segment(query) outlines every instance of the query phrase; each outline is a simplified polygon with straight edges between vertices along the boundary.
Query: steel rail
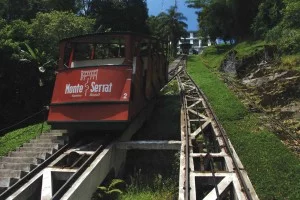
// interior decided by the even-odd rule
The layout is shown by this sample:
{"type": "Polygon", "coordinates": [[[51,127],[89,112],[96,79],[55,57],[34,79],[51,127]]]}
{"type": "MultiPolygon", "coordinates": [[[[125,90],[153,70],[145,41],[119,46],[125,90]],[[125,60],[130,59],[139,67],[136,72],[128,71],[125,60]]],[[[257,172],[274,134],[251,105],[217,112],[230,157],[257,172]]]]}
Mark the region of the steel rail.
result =
{"type": "MultiPolygon", "coordinates": [[[[185,199],[188,200],[190,195],[189,193],[190,189],[189,170],[190,172],[189,159],[189,138],[190,140],[189,135],[190,130],[189,123],[187,123],[185,125],[185,150],[184,148],[185,154],[185,185],[183,189],[184,189],[185,193],[185,199]]],[[[184,90],[182,87],[181,81],[180,78],[177,78],[178,81],[180,86],[181,99],[182,101],[183,107],[185,111],[187,110],[187,105],[185,97],[184,90]]],[[[187,112],[186,111],[185,113],[185,121],[187,122],[188,116],[187,112]]]]}
{"type": "Polygon", "coordinates": [[[84,162],[81,166],[66,182],[53,196],[51,199],[54,200],[60,200],[61,198],[67,191],[72,185],[83,173],[86,169],[96,158],[104,149],[111,141],[105,141],[103,145],[102,143],[93,154],[84,162]]]}
{"type": "Polygon", "coordinates": [[[206,96],[203,92],[196,84],[186,71],[183,71],[195,86],[199,93],[202,95],[203,99],[207,105],[208,109],[210,113],[213,117],[221,134],[227,150],[229,154],[232,159],[233,163],[239,179],[243,188],[247,198],[250,200],[252,200],[253,199],[249,189],[243,176],[236,160],[234,156],[229,144],[228,137],[224,129],[220,123],[217,117],[213,111],[211,105],[210,105],[206,96]]]}
{"type": "Polygon", "coordinates": [[[189,135],[190,131],[190,126],[188,122],[187,124],[188,116],[188,112],[186,112],[188,108],[187,103],[185,96],[186,96],[184,92],[185,92],[182,82],[179,75],[185,68],[186,66],[186,57],[184,56],[182,56],[181,60],[176,67],[177,71],[180,64],[184,66],[183,67],[180,71],[177,72],[173,78],[176,77],[178,84],[179,82],[181,100],[182,102],[183,108],[185,111],[185,118],[184,120],[186,121],[185,126],[185,134],[184,132],[185,140],[185,149],[184,147],[185,155],[185,166],[184,171],[185,169],[185,175],[184,192],[185,199],[188,200],[190,197],[190,168],[189,161],[190,163],[189,157],[189,153],[190,149],[189,144],[190,146],[190,139],[189,135]]]}

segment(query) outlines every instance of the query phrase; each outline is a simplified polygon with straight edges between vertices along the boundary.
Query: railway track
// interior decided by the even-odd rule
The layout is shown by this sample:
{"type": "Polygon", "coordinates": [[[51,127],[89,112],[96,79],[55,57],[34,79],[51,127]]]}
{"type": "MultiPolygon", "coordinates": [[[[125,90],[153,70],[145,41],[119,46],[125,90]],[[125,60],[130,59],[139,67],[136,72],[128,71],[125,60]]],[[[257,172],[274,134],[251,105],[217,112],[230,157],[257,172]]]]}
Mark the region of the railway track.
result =
{"type": "Polygon", "coordinates": [[[72,141],[76,136],[64,131],[52,131],[42,134],[41,136],[26,143],[17,150],[8,154],[8,156],[1,158],[1,167],[0,171],[4,175],[0,178],[2,185],[2,192],[0,195],[0,199],[60,199],[64,193],[69,189],[71,185],[83,172],[101,151],[109,144],[112,139],[107,137],[95,139],[95,138],[89,140],[85,137],[85,142],[77,140],[77,142],[72,141]],[[41,190],[32,193],[28,192],[33,188],[37,187],[41,190]],[[58,187],[53,185],[60,185],[58,187]]]}
{"type": "Polygon", "coordinates": [[[113,171],[116,177],[126,160],[126,149],[134,148],[149,149],[154,147],[158,149],[170,149],[177,150],[181,143],[179,196],[179,200],[198,199],[258,199],[245,170],[227,136],[210,107],[204,94],[195,84],[185,71],[186,62],[185,57],[180,57],[169,66],[169,73],[168,82],[176,78],[180,87],[182,98],[182,115],[181,119],[182,135],[181,141],[137,141],[129,142],[133,134],[137,132],[149,115],[154,106],[154,102],[150,103],[129,126],[124,132],[117,137],[104,137],[96,139],[92,136],[84,143],[77,143],[81,140],[76,140],[76,135],[58,131],[53,131],[31,141],[7,157],[1,158],[0,168],[4,169],[14,164],[4,164],[5,160],[10,162],[14,160],[16,169],[20,170],[18,179],[11,177],[3,177],[7,187],[3,187],[0,199],[41,199],[45,200],[52,199],[89,199],[97,186],[113,171]],[[25,157],[32,154],[31,159],[25,157]],[[21,163],[25,161],[29,163],[21,163]]]}
{"type": "Polygon", "coordinates": [[[184,69],[177,76],[177,80],[181,91],[182,103],[181,131],[182,133],[181,162],[180,171],[182,172],[180,176],[179,197],[180,200],[188,200],[201,199],[210,200],[215,199],[219,200],[224,199],[244,199],[253,200],[258,198],[245,170],[233,147],[224,130],[218,121],[209,104],[205,95],[197,86],[184,69]]]}
{"type": "Polygon", "coordinates": [[[69,137],[66,132],[62,131],[52,131],[46,134],[43,134],[37,138],[30,141],[31,142],[26,143],[15,151],[11,152],[6,156],[0,158],[0,181],[1,187],[0,194],[0,199],[4,199],[8,197],[12,192],[18,188],[23,184],[46,166],[53,160],[63,151],[68,147],[68,143],[69,137]]]}
{"type": "MultiPolygon", "coordinates": [[[[146,119],[149,112],[153,107],[155,103],[150,103],[150,108],[145,109],[118,138],[101,138],[95,141],[93,137],[91,141],[84,144],[78,144],[81,140],[77,138],[76,134],[68,133],[63,130],[55,130],[41,135],[41,136],[26,143],[15,151],[11,152],[7,156],[0,158],[0,199],[80,199],[85,199],[86,196],[78,195],[75,190],[68,192],[76,182],[80,182],[78,187],[82,186],[85,181],[94,178],[92,190],[97,187],[110,171],[112,167],[116,172],[124,164],[126,153],[121,149],[116,153],[115,147],[118,142],[125,141],[129,141],[132,135],[136,132],[146,119]],[[90,171],[101,168],[105,168],[102,173],[96,173],[99,179],[95,179],[94,174],[90,171]],[[112,162],[108,160],[119,160],[113,161],[111,165],[103,166],[107,162],[112,162]],[[92,168],[88,173],[87,168],[92,168]],[[86,178],[82,178],[85,174],[86,178]]],[[[171,81],[182,68],[182,57],[173,62],[170,66],[168,81],[171,81]]]]}

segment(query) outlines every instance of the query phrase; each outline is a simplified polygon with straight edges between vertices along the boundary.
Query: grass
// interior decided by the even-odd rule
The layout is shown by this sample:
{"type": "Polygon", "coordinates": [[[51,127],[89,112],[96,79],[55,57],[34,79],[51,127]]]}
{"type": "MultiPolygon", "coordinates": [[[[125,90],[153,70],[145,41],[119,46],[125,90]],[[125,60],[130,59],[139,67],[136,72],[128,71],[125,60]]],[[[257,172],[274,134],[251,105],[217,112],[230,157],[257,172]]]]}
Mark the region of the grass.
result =
{"type": "Polygon", "coordinates": [[[294,55],[283,55],[281,58],[281,67],[293,69],[300,71],[300,54],[296,54],[294,55]]]}
{"type": "MultiPolygon", "coordinates": [[[[38,124],[33,125],[23,128],[22,128],[6,133],[4,136],[0,137],[0,156],[4,156],[8,154],[8,152],[15,150],[16,148],[21,146],[23,143],[27,142],[32,139],[39,135],[40,135],[41,131],[42,124],[40,123],[38,124]]],[[[44,122],[43,131],[45,131],[50,130],[50,126],[45,123],[44,122]]]]}
{"type": "Polygon", "coordinates": [[[212,69],[217,70],[220,68],[220,65],[223,60],[225,55],[231,50],[235,50],[237,53],[237,58],[241,58],[242,57],[251,55],[258,51],[263,50],[266,44],[264,41],[245,41],[247,42],[242,42],[235,45],[225,45],[211,46],[206,48],[202,55],[202,62],[211,67],[212,69]]]}
{"type": "Polygon", "coordinates": [[[203,53],[203,56],[206,58],[202,60],[205,64],[209,64],[213,69],[218,69],[220,66],[221,61],[222,63],[223,58],[227,53],[227,52],[233,48],[235,47],[231,45],[222,45],[217,47],[213,46],[207,47],[203,53]]]}
{"type": "MultiPolygon", "coordinates": [[[[127,189],[123,194],[119,196],[119,199],[124,200],[170,200],[178,198],[179,164],[179,154],[175,151],[150,150],[150,151],[132,150],[127,152],[127,156],[125,170],[125,180],[128,185],[127,189]]],[[[150,119],[145,124],[143,128],[134,136],[133,140],[180,140],[180,110],[181,106],[177,82],[172,80],[164,90],[158,100],[152,115],[150,119]]]]}
{"type": "Polygon", "coordinates": [[[263,50],[266,44],[266,42],[264,41],[258,40],[260,41],[247,41],[239,43],[233,49],[237,51],[237,55],[238,57],[242,57],[250,55],[258,51],[263,50]]]}
{"type": "Polygon", "coordinates": [[[119,199],[122,200],[131,200],[135,199],[140,200],[172,200],[174,199],[170,191],[168,190],[161,191],[157,192],[154,192],[150,189],[144,189],[146,190],[136,192],[132,191],[130,192],[126,195],[120,197],[119,199]]]}
{"type": "Polygon", "coordinates": [[[126,164],[126,175],[125,179],[128,184],[126,192],[119,197],[120,200],[128,199],[132,200],[149,199],[165,200],[170,199],[170,200],[178,197],[179,163],[179,154],[175,151],[166,151],[156,150],[146,151],[136,150],[132,150],[128,152],[126,164]]]}
{"type": "MultiPolygon", "coordinates": [[[[215,112],[230,138],[243,164],[246,169],[260,199],[300,199],[300,162],[298,158],[288,150],[276,136],[263,127],[263,125],[258,114],[249,113],[240,101],[226,86],[218,77],[217,72],[214,70],[221,62],[225,53],[216,54],[211,50],[209,51],[214,54],[206,53],[202,57],[196,56],[189,57],[188,66],[188,71],[191,76],[204,92],[207,96],[215,112]],[[208,68],[203,62],[204,58],[207,65],[214,57],[212,69],[208,68]]],[[[244,44],[238,48],[247,49],[256,49],[251,47],[247,48],[244,44]]]]}

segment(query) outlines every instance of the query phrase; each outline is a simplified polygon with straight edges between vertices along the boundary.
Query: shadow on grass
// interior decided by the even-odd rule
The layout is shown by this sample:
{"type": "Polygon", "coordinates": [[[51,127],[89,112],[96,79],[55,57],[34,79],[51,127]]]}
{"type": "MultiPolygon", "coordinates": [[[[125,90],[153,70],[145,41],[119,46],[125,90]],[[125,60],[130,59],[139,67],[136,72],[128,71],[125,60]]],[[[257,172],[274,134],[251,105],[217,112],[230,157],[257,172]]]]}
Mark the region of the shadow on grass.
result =
{"type": "Polygon", "coordinates": [[[146,139],[155,140],[181,140],[180,133],[180,114],[181,104],[179,95],[164,95],[160,96],[151,117],[138,132],[133,138],[133,140],[148,140],[146,139]]]}

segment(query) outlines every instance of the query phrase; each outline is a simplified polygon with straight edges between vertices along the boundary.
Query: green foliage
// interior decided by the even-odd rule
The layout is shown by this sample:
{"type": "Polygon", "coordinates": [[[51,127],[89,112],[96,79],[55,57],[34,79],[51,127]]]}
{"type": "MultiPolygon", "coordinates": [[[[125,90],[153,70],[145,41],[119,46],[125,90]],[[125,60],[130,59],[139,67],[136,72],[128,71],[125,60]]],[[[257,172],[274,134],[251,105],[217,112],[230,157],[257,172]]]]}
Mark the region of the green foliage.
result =
{"type": "Polygon", "coordinates": [[[253,54],[258,51],[263,50],[265,48],[266,42],[262,40],[259,40],[255,41],[247,41],[239,43],[235,46],[234,45],[234,50],[238,51],[237,52],[237,56],[241,58],[245,56],[248,56],[253,54]]]}
{"type": "Polygon", "coordinates": [[[282,18],[282,12],[281,12],[284,5],[282,1],[283,0],[265,0],[259,5],[258,12],[251,27],[251,28],[254,33],[255,38],[264,37],[267,32],[272,28],[279,23],[282,18]]]}
{"type": "Polygon", "coordinates": [[[164,95],[179,95],[179,93],[178,82],[176,80],[172,80],[172,81],[168,83],[167,88],[166,86],[162,92],[164,95]]]}
{"type": "Polygon", "coordinates": [[[253,22],[254,17],[256,16],[260,0],[251,0],[247,1],[241,0],[186,0],[190,7],[199,8],[203,9],[198,12],[198,17],[199,27],[201,27],[202,35],[204,37],[209,35],[213,40],[218,37],[226,39],[229,38],[237,38],[235,39],[245,38],[251,36],[250,26],[253,22]]]}
{"type": "Polygon", "coordinates": [[[283,21],[283,25],[284,27],[295,28],[300,28],[300,2],[298,1],[289,1],[286,5],[285,9],[283,10],[284,16],[283,21]]]}
{"type": "Polygon", "coordinates": [[[147,6],[146,1],[144,0],[117,1],[112,1],[94,0],[90,2],[90,9],[88,12],[89,15],[96,19],[96,28],[97,32],[102,32],[103,30],[122,31],[129,31],[141,33],[148,33],[149,31],[146,25],[146,21],[148,17],[147,6]]]}
{"type": "Polygon", "coordinates": [[[283,14],[282,20],[275,27],[268,31],[266,35],[266,39],[267,41],[277,43],[278,46],[281,51],[282,52],[286,54],[291,54],[298,53],[300,50],[300,43],[299,45],[300,39],[300,13],[300,2],[298,1],[288,0],[290,1],[285,1],[285,6],[281,11],[283,14]]]}
{"type": "MultiPolygon", "coordinates": [[[[8,154],[8,152],[12,151],[19,147],[24,143],[40,135],[41,131],[42,123],[33,125],[23,128],[15,130],[5,134],[4,136],[0,137],[0,156],[4,156],[8,154]]],[[[43,131],[44,132],[50,130],[50,126],[45,123],[44,122],[43,131]]]]}
{"type": "Polygon", "coordinates": [[[282,31],[282,36],[279,41],[279,46],[282,51],[286,53],[291,54],[298,53],[300,50],[300,29],[287,29],[282,31]]]}
{"type": "Polygon", "coordinates": [[[82,0],[62,0],[64,1],[58,0],[47,0],[46,3],[46,5],[49,10],[66,11],[72,11],[73,13],[77,13],[82,9],[84,5],[83,6],[82,0]]]}
{"type": "Polygon", "coordinates": [[[24,118],[35,112],[39,111],[41,107],[49,103],[53,85],[55,65],[55,61],[58,57],[58,41],[63,38],[91,32],[94,25],[94,20],[85,17],[81,17],[69,12],[62,12],[54,11],[49,13],[39,13],[35,19],[30,23],[22,20],[16,20],[8,22],[5,20],[0,20],[0,58],[1,62],[0,67],[0,120],[1,122],[0,127],[4,127],[8,125],[24,118]]]}
{"type": "Polygon", "coordinates": [[[77,16],[70,12],[62,12],[54,11],[49,13],[38,13],[35,19],[32,20],[30,32],[32,37],[32,42],[33,46],[40,50],[45,52],[49,57],[54,59],[58,57],[58,42],[62,39],[69,37],[90,33],[92,32],[95,20],[85,17],[77,16]]]}
{"type": "Polygon", "coordinates": [[[282,24],[279,24],[267,33],[266,38],[267,41],[277,43],[278,47],[281,51],[282,53],[289,54],[294,54],[299,52],[300,50],[300,42],[299,44],[300,38],[300,29],[295,29],[287,28],[285,29],[282,24]]]}
{"type": "Polygon", "coordinates": [[[49,12],[54,10],[61,11],[71,11],[75,13],[77,13],[84,7],[81,0],[66,0],[62,1],[58,0],[26,0],[28,1],[20,0],[0,0],[0,19],[1,17],[9,21],[17,20],[17,19],[29,21],[31,19],[35,18],[36,14],[39,12],[49,12]]]}
{"type": "Polygon", "coordinates": [[[0,51],[1,53],[0,58],[2,57],[1,61],[5,63],[6,60],[18,60],[21,58],[20,55],[21,49],[20,47],[23,41],[27,40],[29,36],[29,24],[26,22],[19,20],[12,21],[11,23],[6,23],[6,21],[2,20],[0,24],[0,51]]]}
{"type": "Polygon", "coordinates": [[[210,5],[203,8],[199,15],[199,27],[201,27],[200,32],[202,36],[202,37],[207,38],[209,37],[212,41],[215,41],[217,37],[224,39],[225,41],[231,39],[233,36],[233,31],[232,29],[234,21],[233,20],[233,15],[231,11],[230,5],[228,5],[226,0],[220,0],[210,4],[210,5]]]}
{"type": "MultiPolygon", "coordinates": [[[[214,110],[228,134],[230,139],[234,146],[243,164],[260,199],[300,199],[299,191],[300,185],[300,166],[299,159],[288,150],[276,136],[274,133],[271,133],[264,128],[259,115],[257,114],[248,113],[246,109],[233,93],[229,90],[223,82],[218,78],[216,70],[210,68],[210,61],[216,59],[220,62],[213,65],[220,65],[224,58],[224,54],[219,54],[214,50],[210,48],[210,52],[206,52],[200,57],[193,56],[189,58],[188,65],[188,71],[194,80],[201,88],[207,96],[214,110]],[[204,65],[203,60],[204,59],[208,65],[204,65]]],[[[252,49],[251,45],[247,48],[247,42],[238,47],[240,49],[252,49]]]]}
{"type": "Polygon", "coordinates": [[[119,179],[113,179],[108,186],[99,186],[96,193],[98,198],[94,198],[97,199],[116,199],[119,195],[123,193],[121,189],[118,188],[122,187],[125,183],[123,180],[119,179]]]}
{"type": "Polygon", "coordinates": [[[283,65],[292,66],[299,66],[300,64],[300,54],[295,54],[293,55],[285,55],[281,57],[281,62],[283,65]]]}
{"type": "Polygon", "coordinates": [[[9,21],[12,21],[18,19],[24,20],[28,20],[35,17],[35,14],[39,11],[48,11],[46,3],[46,1],[30,0],[26,1],[20,0],[7,0],[5,1],[3,0],[2,3],[3,6],[0,12],[1,16],[9,21]]]}
{"type": "Polygon", "coordinates": [[[170,9],[168,9],[167,13],[163,12],[161,13],[156,17],[153,16],[149,18],[147,22],[149,26],[151,34],[159,38],[167,41],[171,41],[172,55],[176,55],[177,51],[177,45],[181,37],[187,37],[187,30],[186,32],[187,25],[184,21],[188,20],[187,19],[182,13],[178,12],[177,13],[176,7],[170,7],[170,9]]]}
{"type": "Polygon", "coordinates": [[[174,199],[178,197],[178,185],[179,157],[180,157],[179,153],[169,152],[156,151],[152,152],[144,151],[129,152],[127,162],[131,169],[134,166],[133,172],[129,171],[127,175],[129,177],[127,191],[120,196],[119,199],[148,199],[153,199],[170,200],[174,199]]]}
{"type": "Polygon", "coordinates": [[[224,84],[217,78],[215,74],[212,73],[202,65],[198,66],[200,61],[199,57],[191,57],[188,61],[188,70],[189,74],[193,77],[193,79],[204,91],[213,105],[214,109],[218,116],[221,121],[226,120],[231,120],[243,118],[246,115],[247,111],[241,102],[235,96],[232,92],[228,90],[224,84]],[[201,75],[201,79],[198,75],[200,68],[204,71],[201,75]]]}
{"type": "Polygon", "coordinates": [[[170,190],[166,190],[159,192],[153,192],[151,189],[147,188],[142,191],[136,192],[129,192],[124,195],[123,195],[118,199],[123,200],[171,200],[176,199],[170,190]]]}

